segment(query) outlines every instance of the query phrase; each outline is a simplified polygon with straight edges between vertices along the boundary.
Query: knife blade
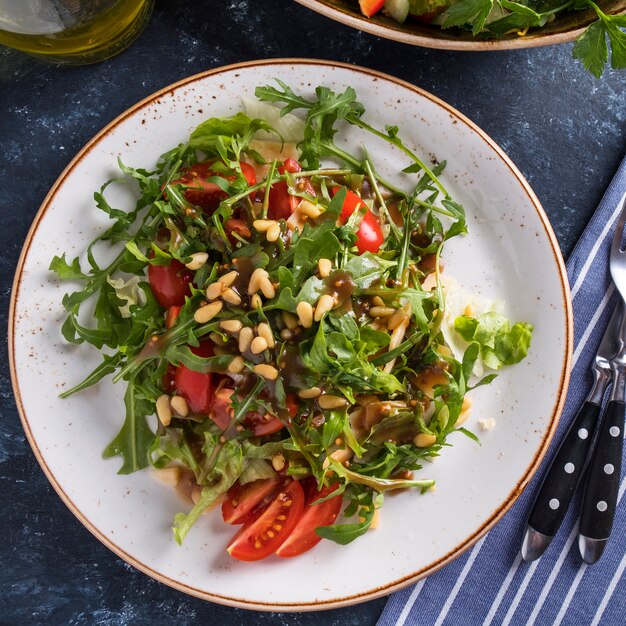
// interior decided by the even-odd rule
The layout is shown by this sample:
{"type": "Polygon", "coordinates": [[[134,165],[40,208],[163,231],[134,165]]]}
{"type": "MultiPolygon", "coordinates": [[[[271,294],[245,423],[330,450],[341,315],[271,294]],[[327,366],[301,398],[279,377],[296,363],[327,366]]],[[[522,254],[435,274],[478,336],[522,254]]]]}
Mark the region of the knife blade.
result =
{"type": "Polygon", "coordinates": [[[551,542],[563,520],[586,467],[589,450],[606,390],[612,379],[611,361],[618,353],[622,345],[619,334],[620,327],[624,312],[624,302],[620,301],[614,310],[592,365],[594,381],[590,390],[556,453],[539,490],[529,516],[521,551],[523,560],[533,561],[543,554],[551,542]]]}

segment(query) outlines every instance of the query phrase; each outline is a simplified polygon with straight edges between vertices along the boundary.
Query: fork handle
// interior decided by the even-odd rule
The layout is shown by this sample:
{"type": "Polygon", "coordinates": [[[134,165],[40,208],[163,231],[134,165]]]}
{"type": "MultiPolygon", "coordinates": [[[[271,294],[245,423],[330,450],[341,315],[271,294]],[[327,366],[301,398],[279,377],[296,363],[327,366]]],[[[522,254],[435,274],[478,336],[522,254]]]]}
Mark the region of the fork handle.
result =
{"type": "Polygon", "coordinates": [[[623,401],[613,399],[609,402],[601,425],[592,460],[589,466],[583,502],[579,533],[579,547],[584,560],[590,563],[597,561],[601,555],[612,528],[620,483],[624,420],[626,407],[623,401]]]}

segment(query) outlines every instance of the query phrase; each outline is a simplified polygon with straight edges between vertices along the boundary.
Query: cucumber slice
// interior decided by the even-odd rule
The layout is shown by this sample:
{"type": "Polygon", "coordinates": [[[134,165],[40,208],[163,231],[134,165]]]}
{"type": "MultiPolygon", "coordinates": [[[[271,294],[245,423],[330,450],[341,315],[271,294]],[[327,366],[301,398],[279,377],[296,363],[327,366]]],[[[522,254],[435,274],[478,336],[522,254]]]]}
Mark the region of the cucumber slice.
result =
{"type": "Polygon", "coordinates": [[[409,0],[386,0],[383,10],[399,23],[403,23],[406,19],[409,13],[410,4],[409,0]]]}

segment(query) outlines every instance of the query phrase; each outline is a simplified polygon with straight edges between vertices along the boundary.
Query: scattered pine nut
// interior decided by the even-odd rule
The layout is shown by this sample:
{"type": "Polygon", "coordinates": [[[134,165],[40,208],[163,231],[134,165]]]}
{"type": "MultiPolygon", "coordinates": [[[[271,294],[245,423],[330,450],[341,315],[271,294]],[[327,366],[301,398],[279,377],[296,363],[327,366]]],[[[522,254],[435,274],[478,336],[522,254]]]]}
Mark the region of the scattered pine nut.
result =
{"type": "Polygon", "coordinates": [[[328,312],[333,308],[335,304],[335,300],[330,294],[325,294],[320,297],[315,308],[314,321],[320,321],[324,315],[328,312]]]}
{"type": "Polygon", "coordinates": [[[265,269],[261,268],[256,268],[253,272],[250,278],[247,291],[249,295],[255,294],[259,291],[260,287],[261,279],[269,280],[269,274],[265,269]]]}
{"type": "Polygon", "coordinates": [[[437,438],[434,435],[426,433],[419,433],[414,437],[413,442],[414,445],[419,448],[426,448],[436,443],[437,438]]]}
{"type": "Polygon", "coordinates": [[[319,397],[323,391],[319,387],[315,386],[308,389],[305,389],[298,391],[298,396],[303,399],[311,399],[319,397]]]}
{"type": "Polygon", "coordinates": [[[184,266],[193,271],[200,269],[204,265],[205,265],[208,259],[208,254],[205,252],[197,252],[190,255],[192,260],[184,266]]]}
{"type": "Polygon", "coordinates": [[[167,467],[159,470],[155,470],[155,477],[160,481],[165,484],[173,486],[177,485],[180,479],[181,469],[179,466],[173,466],[171,467],[167,467]]]}
{"type": "Polygon", "coordinates": [[[238,271],[230,271],[224,275],[219,278],[217,282],[221,284],[225,288],[231,287],[233,283],[234,283],[238,276],[238,271]]]}
{"type": "Polygon", "coordinates": [[[228,332],[234,333],[238,333],[242,328],[242,322],[238,320],[225,320],[220,323],[220,328],[228,332]]]}
{"type": "Polygon", "coordinates": [[[238,293],[231,288],[226,288],[221,295],[222,299],[226,302],[233,305],[237,306],[237,305],[241,304],[241,298],[238,293]]]}
{"type": "Polygon", "coordinates": [[[301,324],[305,328],[311,328],[313,321],[313,308],[308,302],[302,301],[297,304],[296,311],[301,324]]]}
{"type": "Polygon", "coordinates": [[[236,356],[230,363],[227,368],[230,373],[236,374],[241,372],[245,367],[243,358],[240,356],[236,356]]]}
{"type": "Polygon", "coordinates": [[[156,410],[158,418],[162,425],[167,427],[171,423],[172,415],[172,411],[170,405],[170,398],[167,394],[163,394],[157,399],[156,404],[156,410]]]}
{"type": "Polygon", "coordinates": [[[206,295],[207,299],[212,300],[216,300],[221,294],[224,289],[224,285],[219,282],[215,282],[208,286],[206,290],[206,295]]]}
{"type": "Polygon", "coordinates": [[[258,294],[254,294],[251,298],[250,300],[250,304],[253,309],[261,308],[262,306],[262,302],[261,298],[258,294]]]}
{"type": "Polygon", "coordinates": [[[395,330],[407,317],[406,313],[401,309],[397,311],[391,316],[390,316],[387,323],[389,330],[395,330]]]}
{"type": "Polygon", "coordinates": [[[276,294],[275,288],[267,275],[266,277],[262,277],[259,283],[259,286],[264,297],[268,299],[274,298],[276,294]]]}
{"type": "Polygon", "coordinates": [[[386,306],[384,302],[380,296],[375,296],[372,298],[372,302],[373,306],[386,306]]]}
{"type": "Polygon", "coordinates": [[[320,207],[305,199],[303,199],[298,206],[298,210],[302,213],[308,217],[315,219],[319,217],[321,213],[320,207]]]}
{"type": "Polygon", "coordinates": [[[343,407],[347,406],[348,402],[345,398],[338,396],[325,394],[318,397],[318,403],[320,408],[329,410],[343,407]]]}
{"type": "Polygon", "coordinates": [[[239,333],[239,338],[238,347],[240,352],[243,353],[247,351],[250,347],[251,343],[253,339],[253,332],[252,328],[247,327],[243,327],[239,333]]]}
{"type": "Polygon", "coordinates": [[[278,376],[278,370],[274,367],[270,365],[266,364],[259,364],[254,366],[254,370],[256,373],[264,378],[271,380],[275,380],[278,376]]]}
{"type": "Polygon", "coordinates": [[[280,225],[277,223],[273,223],[268,229],[266,233],[266,238],[268,242],[274,242],[279,238],[281,230],[280,229],[280,225]]]}
{"type": "Polygon", "coordinates": [[[277,453],[272,459],[272,465],[275,471],[279,472],[283,470],[285,466],[286,462],[285,458],[281,453],[277,453]]]}
{"type": "Polygon", "coordinates": [[[323,278],[329,275],[332,269],[332,261],[328,259],[324,258],[320,258],[318,261],[318,270],[321,278],[323,278]]]}
{"type": "Polygon", "coordinates": [[[375,306],[368,309],[371,316],[379,318],[382,317],[389,317],[395,314],[397,310],[391,307],[381,306],[375,306]]]}
{"type": "Polygon", "coordinates": [[[278,223],[274,220],[259,220],[261,219],[253,221],[253,228],[259,232],[267,232],[271,226],[278,223]]]}
{"type": "Polygon", "coordinates": [[[298,318],[290,312],[285,311],[281,311],[281,316],[283,321],[285,325],[288,329],[293,330],[298,327],[299,323],[298,318]]]}
{"type": "Polygon", "coordinates": [[[467,304],[465,308],[464,309],[464,315],[468,317],[472,317],[473,313],[473,308],[471,304],[467,304]]]}
{"type": "Polygon", "coordinates": [[[272,348],[275,346],[275,342],[273,334],[270,326],[267,323],[263,322],[258,325],[257,330],[259,337],[264,338],[267,344],[267,347],[272,348]]]}
{"type": "Polygon", "coordinates": [[[222,310],[223,304],[221,301],[216,301],[199,308],[194,314],[194,319],[197,323],[202,324],[209,322],[212,319],[222,310]]]}
{"type": "Polygon", "coordinates": [[[263,337],[257,336],[252,341],[250,347],[250,351],[254,354],[259,354],[266,350],[268,347],[267,341],[263,337]]]}
{"type": "Polygon", "coordinates": [[[170,405],[175,414],[181,417],[187,417],[189,413],[189,407],[187,402],[185,398],[181,396],[175,395],[170,398],[170,405]]]}

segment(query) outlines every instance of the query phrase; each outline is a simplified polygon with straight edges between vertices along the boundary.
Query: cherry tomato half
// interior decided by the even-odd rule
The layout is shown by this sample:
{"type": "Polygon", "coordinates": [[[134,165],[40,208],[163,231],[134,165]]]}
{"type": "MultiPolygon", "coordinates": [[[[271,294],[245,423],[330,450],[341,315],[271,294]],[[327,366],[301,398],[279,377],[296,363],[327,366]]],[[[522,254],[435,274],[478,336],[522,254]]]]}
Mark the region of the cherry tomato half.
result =
{"type": "Polygon", "coordinates": [[[342,496],[338,495],[318,504],[310,504],[331,494],[337,489],[338,485],[333,484],[318,491],[316,483],[313,478],[307,486],[306,502],[302,516],[292,532],[275,553],[281,557],[292,557],[297,556],[309,550],[319,543],[322,539],[315,531],[317,527],[330,525],[334,523],[341,509],[342,503],[342,496]]]}
{"type": "MultiPolygon", "coordinates": [[[[216,183],[207,181],[210,177],[223,177],[211,169],[214,161],[200,162],[183,171],[181,177],[173,181],[172,184],[181,184],[187,187],[184,193],[187,200],[191,203],[209,211],[215,210],[221,201],[228,196],[216,183]]],[[[256,174],[254,169],[249,163],[241,162],[240,164],[242,172],[249,185],[256,185],[256,174]]],[[[226,176],[225,179],[231,181],[235,179],[235,176],[226,176]]]]}
{"type": "MultiPolygon", "coordinates": [[[[287,219],[293,214],[300,201],[299,197],[290,194],[288,190],[288,186],[286,181],[279,181],[270,188],[268,215],[272,220],[287,219]]],[[[298,161],[288,157],[278,169],[279,174],[300,172],[302,168],[298,161]]],[[[311,195],[315,194],[314,190],[308,179],[299,179],[305,186],[303,191],[311,195]]]]}
{"type": "Polygon", "coordinates": [[[385,3],[385,0],[359,0],[361,11],[366,17],[370,17],[380,11],[383,7],[385,3]]]}
{"type": "MultiPolygon", "coordinates": [[[[208,414],[211,419],[223,430],[227,428],[233,416],[233,411],[231,400],[234,390],[227,388],[223,388],[215,393],[208,414]]],[[[254,436],[262,436],[272,434],[281,430],[284,426],[281,420],[269,414],[262,415],[256,412],[251,411],[240,421],[244,427],[252,432],[254,436]]]]}
{"type": "MultiPolygon", "coordinates": [[[[198,372],[189,369],[181,363],[176,370],[174,378],[174,386],[178,393],[185,398],[189,407],[193,413],[208,414],[212,403],[214,392],[214,387],[213,374],[198,372]]],[[[190,347],[191,351],[198,356],[205,358],[213,356],[212,341],[206,341],[201,343],[198,347],[190,347]]]]}
{"type": "MultiPolygon", "coordinates": [[[[376,216],[368,209],[365,214],[359,226],[357,233],[357,240],[356,245],[360,255],[367,251],[374,253],[378,252],[381,246],[384,241],[384,237],[380,223],[376,216]]],[[[339,224],[344,224],[353,213],[356,210],[367,206],[358,195],[346,189],[346,197],[343,204],[339,220],[339,224]]],[[[331,189],[333,197],[342,187],[337,186],[331,189]]]]}
{"type": "Polygon", "coordinates": [[[151,290],[158,303],[165,308],[176,306],[182,306],[185,301],[185,296],[189,294],[189,284],[192,279],[192,274],[185,266],[176,259],[173,259],[169,265],[148,265],[147,274],[151,290]]]}
{"type": "Polygon", "coordinates": [[[233,558],[243,561],[255,561],[260,560],[274,553],[291,533],[301,517],[303,512],[304,502],[304,492],[298,481],[293,481],[282,489],[261,515],[246,522],[230,541],[227,550],[233,558]]]}
{"type": "Polygon", "coordinates": [[[228,491],[225,499],[222,504],[222,514],[223,518],[226,523],[235,525],[242,524],[257,515],[274,497],[283,483],[279,478],[270,478],[266,479],[260,479],[246,484],[242,486],[236,482],[228,491]]]}

